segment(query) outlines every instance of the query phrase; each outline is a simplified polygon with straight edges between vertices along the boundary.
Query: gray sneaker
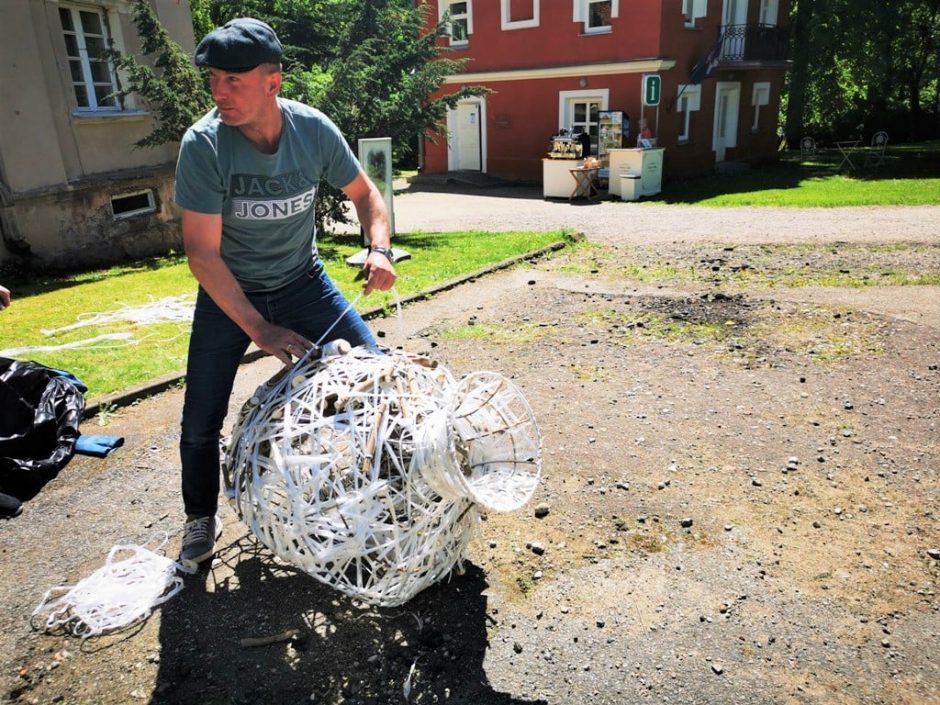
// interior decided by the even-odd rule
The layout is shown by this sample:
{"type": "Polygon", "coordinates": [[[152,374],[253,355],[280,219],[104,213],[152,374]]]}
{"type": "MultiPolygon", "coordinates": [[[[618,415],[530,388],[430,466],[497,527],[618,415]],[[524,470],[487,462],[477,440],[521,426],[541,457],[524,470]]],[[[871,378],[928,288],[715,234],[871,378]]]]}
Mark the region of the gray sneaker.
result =
{"type": "Polygon", "coordinates": [[[179,560],[183,564],[197,565],[213,555],[215,548],[215,543],[221,535],[223,526],[221,521],[216,515],[206,517],[187,517],[179,560]]]}

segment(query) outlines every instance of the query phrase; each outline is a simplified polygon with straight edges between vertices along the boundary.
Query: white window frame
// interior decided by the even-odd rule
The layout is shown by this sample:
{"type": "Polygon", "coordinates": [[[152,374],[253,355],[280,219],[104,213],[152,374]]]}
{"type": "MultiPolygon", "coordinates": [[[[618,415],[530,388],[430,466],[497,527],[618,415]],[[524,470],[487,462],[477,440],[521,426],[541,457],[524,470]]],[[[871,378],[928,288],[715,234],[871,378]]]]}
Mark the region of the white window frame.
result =
{"type": "Polygon", "coordinates": [[[540,0],[532,0],[532,9],[533,17],[525,20],[511,20],[511,8],[512,0],[501,0],[501,29],[505,31],[510,30],[538,27],[540,22],[540,0]]]}
{"type": "MultiPolygon", "coordinates": [[[[571,131],[575,125],[573,117],[575,103],[584,103],[599,102],[598,112],[608,110],[609,102],[609,89],[604,89],[563,91],[559,91],[559,102],[558,125],[571,131]]],[[[578,123],[579,126],[586,127],[589,132],[592,124],[589,119],[584,123],[578,123]]],[[[592,148],[597,146],[592,140],[592,148]]]]}
{"type": "Polygon", "coordinates": [[[759,21],[759,25],[776,26],[778,21],[779,5],[779,0],[761,0],[760,4],[759,21]]]}
{"type": "Polygon", "coordinates": [[[753,85],[752,96],[752,104],[754,108],[753,121],[751,129],[753,134],[759,131],[759,124],[760,108],[769,105],[770,91],[770,82],[758,82],[753,85]]]}
{"type": "Polygon", "coordinates": [[[682,0],[682,13],[685,21],[683,25],[687,28],[694,28],[696,25],[696,19],[707,16],[707,0],[682,0]]]}
{"type": "MultiPolygon", "coordinates": [[[[86,38],[86,33],[82,27],[80,12],[92,13],[98,16],[102,31],[100,37],[106,47],[113,48],[117,45],[111,30],[112,23],[107,7],[68,3],[59,3],[59,10],[68,12],[71,18],[73,29],[69,31],[62,27],[60,16],[59,28],[64,44],[66,36],[73,36],[79,52],[78,56],[69,55],[67,45],[65,56],[68,69],[68,84],[71,89],[71,93],[80,114],[117,113],[125,110],[120,96],[114,96],[115,105],[100,105],[94,87],[104,85],[102,81],[95,82],[91,67],[92,62],[88,54],[86,38]],[[80,62],[82,76],[81,81],[76,81],[72,73],[71,64],[74,60],[80,62]],[[88,105],[79,105],[76,88],[79,84],[84,87],[88,105]]],[[[120,89],[117,71],[112,60],[106,60],[110,82],[110,93],[116,94],[120,89]]]]}
{"type": "Polygon", "coordinates": [[[438,7],[439,21],[443,20],[444,16],[450,9],[452,5],[461,2],[466,2],[466,13],[457,15],[451,14],[451,20],[448,24],[449,45],[452,47],[468,47],[471,34],[473,33],[473,17],[472,0],[440,0],[438,7]],[[456,39],[453,37],[452,26],[454,19],[465,21],[467,29],[467,39],[456,39]]]}
{"type": "Polygon", "coordinates": [[[112,214],[114,220],[122,220],[132,218],[139,215],[154,213],[158,210],[152,188],[143,190],[112,195],[110,199],[112,214]],[[132,198],[139,196],[146,196],[147,201],[147,205],[133,210],[123,211],[119,213],[114,211],[114,201],[127,198],[132,198]]]}
{"type": "Polygon", "coordinates": [[[619,0],[573,0],[573,18],[574,22],[583,24],[583,34],[592,34],[609,33],[612,29],[611,25],[606,25],[594,27],[589,27],[590,17],[590,6],[596,3],[609,1],[611,5],[611,19],[619,18],[619,0]]]}
{"type": "Polygon", "coordinates": [[[677,91],[677,114],[684,115],[678,137],[678,142],[681,144],[689,142],[690,136],[691,113],[700,110],[701,102],[701,86],[697,84],[689,84],[687,85],[679,85],[677,91]]]}

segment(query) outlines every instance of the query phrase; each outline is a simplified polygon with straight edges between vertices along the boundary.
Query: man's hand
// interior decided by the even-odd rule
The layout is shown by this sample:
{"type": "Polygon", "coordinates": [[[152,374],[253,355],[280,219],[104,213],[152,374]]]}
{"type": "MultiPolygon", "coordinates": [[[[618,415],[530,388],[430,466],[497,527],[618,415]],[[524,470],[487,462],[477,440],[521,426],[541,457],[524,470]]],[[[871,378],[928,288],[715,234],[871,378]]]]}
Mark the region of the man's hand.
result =
{"type": "Polygon", "coordinates": [[[246,333],[257,346],[275,357],[287,366],[292,365],[292,358],[300,359],[313,345],[309,340],[290,330],[267,322],[249,301],[220,255],[222,222],[220,214],[203,214],[183,209],[182,228],[185,248],[191,271],[216,304],[246,333]]]}
{"type": "MultiPolygon", "coordinates": [[[[360,224],[372,246],[390,247],[390,232],[388,215],[383,197],[374,184],[361,169],[356,177],[342,189],[353,204],[360,224]]],[[[369,252],[360,276],[366,280],[363,289],[365,296],[376,290],[386,291],[392,288],[397,277],[393,264],[386,256],[378,252],[369,252]]]]}
{"type": "Polygon", "coordinates": [[[299,359],[309,350],[314,347],[314,343],[297,333],[289,329],[266,322],[251,333],[251,337],[254,343],[260,348],[278,359],[286,366],[291,366],[295,359],[299,359]]]}
{"type": "Polygon", "coordinates": [[[385,255],[373,251],[368,256],[364,264],[362,272],[365,282],[363,286],[364,295],[369,295],[373,290],[387,291],[393,287],[397,278],[393,265],[385,255]]]}

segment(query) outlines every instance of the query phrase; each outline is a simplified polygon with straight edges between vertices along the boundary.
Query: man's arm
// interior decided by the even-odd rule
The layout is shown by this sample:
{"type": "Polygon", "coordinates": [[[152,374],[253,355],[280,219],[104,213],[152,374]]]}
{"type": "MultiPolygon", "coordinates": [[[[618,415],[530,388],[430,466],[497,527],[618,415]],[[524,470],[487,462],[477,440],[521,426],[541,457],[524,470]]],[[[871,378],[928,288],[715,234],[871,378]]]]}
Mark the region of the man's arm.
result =
{"type": "MultiPolygon", "coordinates": [[[[383,197],[371,180],[360,170],[355,179],[342,189],[352,202],[356,211],[358,220],[367,235],[371,246],[391,247],[389,220],[383,197]]],[[[392,261],[381,253],[371,252],[364,263],[366,278],[364,293],[368,294],[375,290],[386,291],[392,288],[397,277],[392,261]]]]}
{"type": "Polygon", "coordinates": [[[221,214],[205,214],[183,209],[182,216],[182,230],[185,250],[191,271],[216,304],[245,332],[258,347],[274,356],[286,365],[292,364],[291,356],[300,358],[313,344],[309,340],[290,330],[267,322],[247,298],[231,271],[222,259],[220,254],[222,227],[221,214]]]}
{"type": "Polygon", "coordinates": [[[2,310],[10,305],[11,300],[11,296],[10,291],[6,288],[0,285],[0,310],[2,310]]]}

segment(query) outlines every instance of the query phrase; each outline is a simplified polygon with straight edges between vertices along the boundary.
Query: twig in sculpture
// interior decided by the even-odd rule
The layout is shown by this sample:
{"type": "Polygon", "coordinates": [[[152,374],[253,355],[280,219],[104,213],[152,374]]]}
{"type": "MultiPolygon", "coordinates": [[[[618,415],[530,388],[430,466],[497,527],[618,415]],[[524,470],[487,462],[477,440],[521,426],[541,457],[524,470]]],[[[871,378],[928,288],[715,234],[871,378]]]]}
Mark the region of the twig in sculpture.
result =
{"type": "Polygon", "coordinates": [[[299,636],[300,633],[298,629],[288,629],[281,633],[264,637],[248,637],[240,639],[240,645],[244,648],[262,646],[292,640],[299,636]]]}

